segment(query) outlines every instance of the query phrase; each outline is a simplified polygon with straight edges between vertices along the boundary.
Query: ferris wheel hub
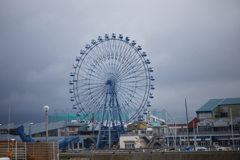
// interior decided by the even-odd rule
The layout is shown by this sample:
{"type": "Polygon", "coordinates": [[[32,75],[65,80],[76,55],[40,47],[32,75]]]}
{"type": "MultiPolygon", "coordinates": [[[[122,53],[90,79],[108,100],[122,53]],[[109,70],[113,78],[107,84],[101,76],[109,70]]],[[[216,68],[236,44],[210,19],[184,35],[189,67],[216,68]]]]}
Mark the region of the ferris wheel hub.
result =
{"type": "Polygon", "coordinates": [[[111,80],[108,80],[106,84],[107,85],[111,85],[112,84],[111,80]]]}

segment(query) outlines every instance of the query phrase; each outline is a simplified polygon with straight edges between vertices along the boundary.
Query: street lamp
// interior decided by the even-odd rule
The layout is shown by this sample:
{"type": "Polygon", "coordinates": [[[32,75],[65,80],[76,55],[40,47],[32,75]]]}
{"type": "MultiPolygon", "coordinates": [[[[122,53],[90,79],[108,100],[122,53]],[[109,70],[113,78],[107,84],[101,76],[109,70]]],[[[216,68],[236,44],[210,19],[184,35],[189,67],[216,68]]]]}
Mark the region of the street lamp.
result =
{"type": "Polygon", "coordinates": [[[31,138],[32,137],[31,134],[32,134],[31,131],[31,125],[35,124],[34,123],[30,123],[29,128],[29,137],[31,138]]]}
{"type": "Polygon", "coordinates": [[[48,120],[47,113],[48,109],[49,111],[49,106],[45,105],[43,108],[44,112],[45,110],[46,123],[46,142],[48,142],[48,126],[47,123],[48,125],[48,121],[47,118],[48,120]]]}

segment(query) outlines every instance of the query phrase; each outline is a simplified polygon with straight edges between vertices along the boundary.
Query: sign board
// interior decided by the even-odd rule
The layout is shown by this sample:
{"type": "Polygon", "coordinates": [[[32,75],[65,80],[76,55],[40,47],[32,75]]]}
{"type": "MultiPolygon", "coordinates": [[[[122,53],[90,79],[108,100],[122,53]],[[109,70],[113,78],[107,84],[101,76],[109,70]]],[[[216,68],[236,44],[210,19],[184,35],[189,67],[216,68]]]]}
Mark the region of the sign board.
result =
{"type": "Polygon", "coordinates": [[[75,128],[73,127],[69,127],[69,131],[75,131],[75,128]]]}
{"type": "Polygon", "coordinates": [[[151,122],[153,123],[150,123],[150,125],[155,126],[159,126],[159,123],[155,122],[151,122]]]}

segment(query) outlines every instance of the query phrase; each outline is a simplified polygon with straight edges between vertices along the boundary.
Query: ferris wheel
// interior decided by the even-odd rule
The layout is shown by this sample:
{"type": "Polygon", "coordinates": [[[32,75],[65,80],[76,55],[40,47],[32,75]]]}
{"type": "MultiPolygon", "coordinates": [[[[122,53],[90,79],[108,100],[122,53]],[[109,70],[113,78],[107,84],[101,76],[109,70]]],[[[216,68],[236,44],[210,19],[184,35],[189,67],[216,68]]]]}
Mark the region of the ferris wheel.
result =
{"type": "Polygon", "coordinates": [[[153,72],[153,68],[148,66],[151,63],[149,59],[145,59],[147,55],[146,52],[141,52],[142,48],[139,44],[137,47],[135,39],[130,42],[129,36],[124,38],[121,33],[118,38],[114,32],[111,37],[106,33],[103,39],[100,35],[97,41],[92,39],[91,44],[86,44],[85,49],[80,51],[80,56],[76,57],[77,64],[73,64],[74,72],[70,72],[70,76],[74,78],[68,82],[73,87],[68,91],[73,94],[69,100],[74,102],[73,109],[77,110],[76,115],[80,117],[83,121],[88,121],[99,124],[99,131],[98,144],[101,140],[102,132],[109,131],[109,146],[111,141],[118,140],[119,137],[112,135],[110,138],[110,131],[122,132],[124,129],[123,125],[137,120],[142,122],[143,118],[142,114],[147,114],[147,107],[151,107],[151,103],[147,98],[154,98],[154,96],[150,91],[155,89],[155,86],[150,82],[155,80],[154,76],[149,75],[153,72]]]}

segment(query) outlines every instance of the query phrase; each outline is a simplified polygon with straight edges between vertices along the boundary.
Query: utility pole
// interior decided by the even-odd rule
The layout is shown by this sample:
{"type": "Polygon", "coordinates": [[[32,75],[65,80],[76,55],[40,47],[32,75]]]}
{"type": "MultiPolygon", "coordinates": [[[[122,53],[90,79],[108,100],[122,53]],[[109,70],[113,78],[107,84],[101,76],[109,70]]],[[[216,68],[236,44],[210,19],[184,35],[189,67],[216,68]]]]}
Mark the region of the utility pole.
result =
{"type": "Polygon", "coordinates": [[[169,143],[168,130],[167,117],[166,110],[165,112],[166,116],[166,120],[167,130],[167,145],[169,148],[169,143]]]}
{"type": "Polygon", "coordinates": [[[231,127],[232,133],[232,137],[233,149],[234,147],[234,143],[233,132],[233,128],[232,115],[232,108],[230,108],[231,120],[231,127]]]}
{"type": "Polygon", "coordinates": [[[187,139],[188,143],[188,149],[189,147],[189,131],[188,118],[187,106],[186,97],[185,100],[186,113],[187,127],[187,131],[188,141],[187,139]]]}

